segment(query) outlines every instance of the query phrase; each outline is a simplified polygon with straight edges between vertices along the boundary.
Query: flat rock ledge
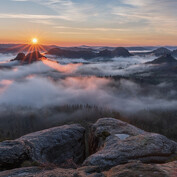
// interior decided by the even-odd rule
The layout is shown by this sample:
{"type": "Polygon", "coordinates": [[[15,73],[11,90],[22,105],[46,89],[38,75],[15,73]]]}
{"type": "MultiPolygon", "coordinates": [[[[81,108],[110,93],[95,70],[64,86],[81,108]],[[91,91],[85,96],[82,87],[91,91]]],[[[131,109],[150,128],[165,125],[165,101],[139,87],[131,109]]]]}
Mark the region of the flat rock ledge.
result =
{"type": "Polygon", "coordinates": [[[0,144],[0,169],[8,169],[20,166],[23,162],[27,160],[31,160],[38,163],[44,164],[51,163],[57,165],[61,165],[65,166],[77,164],[82,163],[85,157],[85,130],[82,126],[75,124],[71,125],[66,125],[58,127],[48,129],[40,131],[25,135],[18,139],[10,141],[5,141],[0,144]]]}
{"type": "Polygon", "coordinates": [[[119,165],[114,167],[107,171],[101,172],[100,168],[99,167],[91,166],[87,166],[76,169],[68,169],[58,168],[50,169],[35,167],[31,167],[21,168],[0,172],[0,176],[3,177],[176,177],[177,175],[177,161],[172,162],[163,164],[144,164],[138,161],[134,161],[123,165],[119,165]]]}

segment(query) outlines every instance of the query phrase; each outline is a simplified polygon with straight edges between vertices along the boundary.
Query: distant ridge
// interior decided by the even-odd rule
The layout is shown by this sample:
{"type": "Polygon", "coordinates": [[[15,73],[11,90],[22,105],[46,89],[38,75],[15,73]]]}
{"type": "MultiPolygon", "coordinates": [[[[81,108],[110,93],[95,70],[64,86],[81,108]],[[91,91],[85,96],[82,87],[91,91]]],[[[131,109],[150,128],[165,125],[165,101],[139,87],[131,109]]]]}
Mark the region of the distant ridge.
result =
{"type": "Polygon", "coordinates": [[[160,64],[164,63],[168,64],[173,63],[177,63],[177,61],[171,54],[167,54],[165,55],[164,55],[152,61],[148,62],[145,63],[148,64],[160,64]]]}
{"type": "Polygon", "coordinates": [[[101,51],[97,53],[92,51],[93,50],[84,50],[76,51],[58,48],[54,48],[49,50],[47,53],[47,54],[54,55],[61,57],[70,58],[79,58],[90,59],[98,57],[108,58],[119,57],[128,57],[132,56],[126,48],[120,47],[118,47],[111,51],[107,49],[101,51]]]}

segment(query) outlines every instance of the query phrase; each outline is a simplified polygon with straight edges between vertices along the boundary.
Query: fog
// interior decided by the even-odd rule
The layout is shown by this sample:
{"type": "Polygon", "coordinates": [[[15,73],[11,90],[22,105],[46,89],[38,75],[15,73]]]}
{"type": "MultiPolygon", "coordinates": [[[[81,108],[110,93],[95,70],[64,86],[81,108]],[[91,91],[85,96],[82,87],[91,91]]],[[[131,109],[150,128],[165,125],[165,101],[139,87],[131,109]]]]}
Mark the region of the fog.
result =
{"type": "MultiPolygon", "coordinates": [[[[111,78],[98,77],[100,76],[119,75],[128,75],[137,72],[149,70],[149,66],[142,64],[155,58],[151,56],[148,57],[114,58],[110,60],[100,59],[91,60],[87,61],[82,59],[63,59],[55,58],[59,63],[48,61],[42,61],[26,65],[19,65],[6,69],[0,69],[0,105],[19,106],[28,106],[36,108],[41,108],[45,106],[84,104],[95,105],[102,107],[106,107],[120,112],[124,114],[132,114],[130,113],[146,109],[175,109],[177,105],[177,101],[175,97],[177,93],[172,84],[164,82],[158,85],[148,85],[144,86],[126,79],[115,80],[111,78]]],[[[0,55],[2,59],[4,56],[0,55]]]]}
{"type": "Polygon", "coordinates": [[[70,123],[80,123],[87,128],[90,122],[94,122],[101,117],[112,117],[127,121],[145,130],[158,132],[176,140],[176,134],[175,119],[177,103],[177,90],[175,89],[177,85],[172,78],[162,79],[155,79],[156,75],[151,76],[152,71],[156,66],[143,64],[156,58],[152,56],[143,57],[135,56],[127,58],[120,57],[111,59],[99,58],[89,60],[60,58],[50,56],[46,59],[28,64],[19,65],[18,61],[9,61],[15,56],[1,54],[0,59],[0,141],[6,139],[13,139],[28,133],[51,127],[57,126],[70,123]],[[165,131],[166,127],[170,127],[169,131],[165,131]],[[143,80],[144,76],[150,78],[143,80]]]}

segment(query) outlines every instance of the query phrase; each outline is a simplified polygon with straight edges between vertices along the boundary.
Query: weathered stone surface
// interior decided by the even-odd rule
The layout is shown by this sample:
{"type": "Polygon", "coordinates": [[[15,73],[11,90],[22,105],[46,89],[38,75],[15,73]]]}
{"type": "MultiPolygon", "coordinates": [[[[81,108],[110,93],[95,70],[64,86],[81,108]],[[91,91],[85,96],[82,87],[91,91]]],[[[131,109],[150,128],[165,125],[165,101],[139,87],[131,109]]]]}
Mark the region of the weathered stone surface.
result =
{"type": "Polygon", "coordinates": [[[130,160],[134,160],[134,159],[149,163],[154,162],[165,162],[169,160],[175,156],[177,152],[177,143],[168,139],[164,136],[158,134],[145,132],[133,126],[119,120],[111,118],[102,118],[97,121],[92,127],[92,136],[90,144],[93,146],[91,146],[92,152],[97,152],[90,156],[84,161],[84,165],[89,166],[87,165],[99,166],[102,168],[109,168],[116,165],[126,163],[130,160]]]}
{"type": "Polygon", "coordinates": [[[176,177],[177,175],[177,161],[173,162],[164,164],[144,164],[139,162],[133,162],[123,165],[121,165],[114,167],[107,172],[105,172],[105,176],[108,177],[176,177]]]}
{"type": "Polygon", "coordinates": [[[84,136],[85,130],[82,126],[75,124],[71,125],[67,125],[48,129],[28,134],[14,141],[7,141],[0,143],[0,167],[3,168],[15,167],[20,165],[24,160],[29,159],[36,161],[43,164],[50,163],[58,165],[62,165],[64,167],[74,167],[83,161],[85,157],[85,143],[84,136]]]}
{"type": "Polygon", "coordinates": [[[177,175],[177,161],[172,162],[164,164],[144,164],[140,162],[134,161],[135,162],[131,162],[124,165],[119,165],[112,168],[109,171],[101,172],[99,168],[98,167],[88,166],[76,169],[63,169],[61,168],[49,169],[37,167],[31,167],[15,169],[6,171],[0,172],[0,176],[3,177],[55,177],[176,177],[177,175]]]}
{"type": "Polygon", "coordinates": [[[96,167],[87,167],[75,169],[66,169],[60,168],[50,169],[35,167],[25,167],[27,168],[22,168],[10,170],[2,172],[0,172],[0,176],[3,177],[23,177],[59,177],[105,177],[102,172],[98,171],[98,168],[96,167]]]}
{"type": "Polygon", "coordinates": [[[26,145],[30,146],[30,156],[32,160],[39,161],[43,163],[48,162],[53,163],[58,165],[66,162],[66,160],[72,160],[76,163],[81,163],[84,159],[85,148],[84,145],[84,137],[85,129],[79,125],[74,124],[76,125],[66,125],[59,127],[52,128],[32,133],[27,135],[20,138],[19,139],[20,141],[24,141],[26,145]]]}
{"type": "Polygon", "coordinates": [[[5,141],[1,143],[0,144],[0,169],[10,169],[8,168],[16,167],[22,162],[28,158],[28,149],[25,145],[23,141],[5,141]]]}

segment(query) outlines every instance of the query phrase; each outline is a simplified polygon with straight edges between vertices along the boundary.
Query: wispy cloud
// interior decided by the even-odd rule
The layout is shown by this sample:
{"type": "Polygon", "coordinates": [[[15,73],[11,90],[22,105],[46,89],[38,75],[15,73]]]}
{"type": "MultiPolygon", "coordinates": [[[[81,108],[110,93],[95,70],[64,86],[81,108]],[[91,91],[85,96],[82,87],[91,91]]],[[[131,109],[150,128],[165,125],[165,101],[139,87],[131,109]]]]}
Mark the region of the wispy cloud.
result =
{"type": "Polygon", "coordinates": [[[117,40],[118,38],[126,42],[130,40],[130,38],[138,38],[142,40],[143,35],[146,39],[147,35],[151,40],[158,36],[160,42],[167,38],[174,40],[177,39],[177,15],[176,11],[177,5],[177,0],[108,0],[72,0],[6,0],[7,3],[5,7],[9,10],[4,12],[1,5],[0,8],[0,19],[4,24],[1,25],[9,24],[11,27],[11,19],[26,19],[22,22],[31,23],[31,21],[35,27],[35,23],[42,24],[50,28],[50,34],[54,34],[57,32],[65,34],[68,34],[90,33],[89,39],[94,34],[98,40],[98,36],[103,39],[103,37],[117,40]],[[10,1],[12,4],[8,9],[10,1]],[[27,12],[23,10],[27,8],[27,12]],[[2,19],[7,19],[6,21],[2,19]]]}
{"type": "Polygon", "coordinates": [[[72,18],[69,18],[63,15],[64,16],[56,15],[40,15],[24,14],[4,14],[0,13],[0,18],[4,18],[8,19],[8,18],[23,19],[61,19],[68,20],[72,20],[72,18]]]}
{"type": "Polygon", "coordinates": [[[72,30],[87,31],[129,31],[129,29],[119,28],[98,28],[100,27],[96,28],[92,28],[94,27],[90,28],[92,27],[88,28],[80,27],[81,28],[75,27],[61,26],[55,26],[55,28],[60,29],[67,29],[72,30]]]}

